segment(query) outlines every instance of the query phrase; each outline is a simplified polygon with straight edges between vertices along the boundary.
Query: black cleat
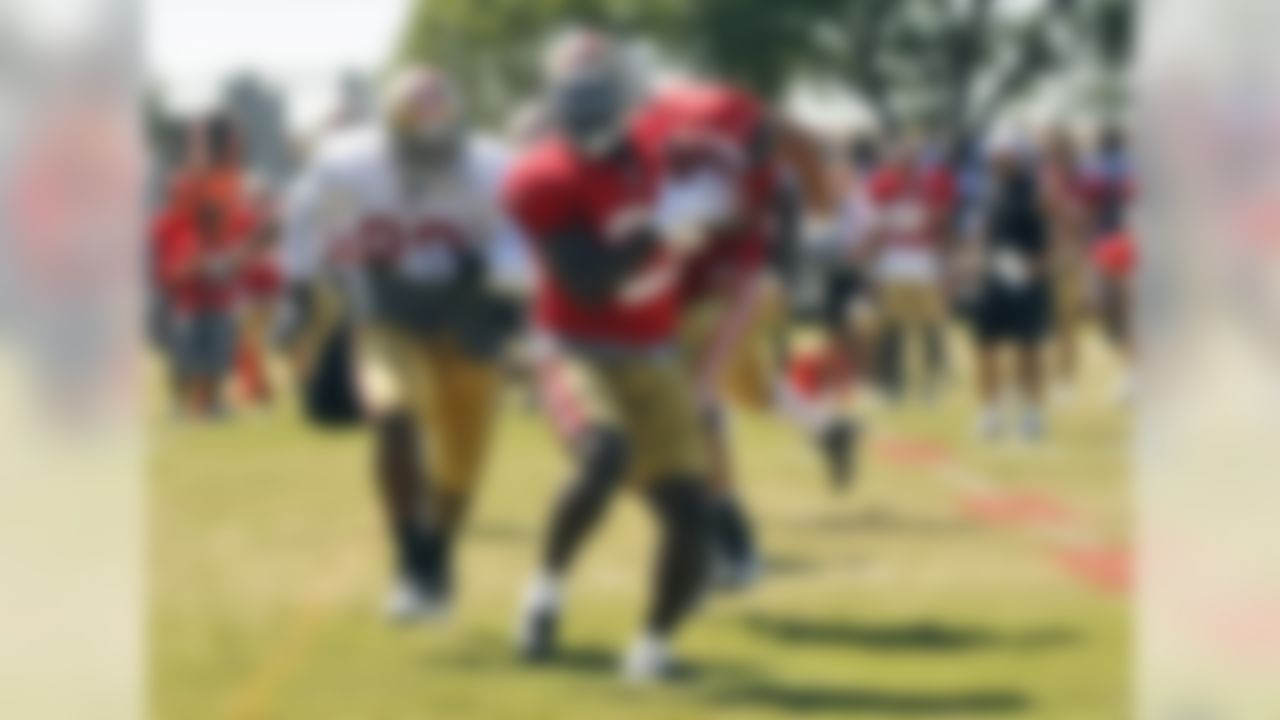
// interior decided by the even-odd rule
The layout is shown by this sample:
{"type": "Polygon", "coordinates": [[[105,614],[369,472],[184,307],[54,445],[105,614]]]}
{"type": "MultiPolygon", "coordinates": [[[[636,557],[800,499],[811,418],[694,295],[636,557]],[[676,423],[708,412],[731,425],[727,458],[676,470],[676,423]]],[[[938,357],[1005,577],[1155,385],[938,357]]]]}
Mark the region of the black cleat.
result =
{"type": "Polygon", "coordinates": [[[722,498],[713,506],[711,519],[712,541],[712,552],[710,570],[710,581],[713,588],[724,591],[739,591],[751,587],[759,577],[760,567],[753,530],[742,506],[737,498],[722,498]]]}
{"type": "Polygon", "coordinates": [[[521,658],[527,662],[535,663],[547,661],[555,655],[558,647],[558,635],[559,613],[553,610],[544,608],[544,609],[529,611],[522,617],[519,641],[519,650],[521,658]]]}
{"type": "Polygon", "coordinates": [[[434,529],[413,525],[401,528],[398,538],[400,557],[399,577],[386,603],[386,613],[393,622],[402,624],[425,620],[438,620],[447,616],[451,604],[452,588],[452,553],[451,542],[447,536],[434,529]]]}
{"type": "Polygon", "coordinates": [[[527,662],[540,662],[548,660],[555,655],[558,647],[558,631],[560,615],[560,601],[558,587],[535,581],[526,592],[517,627],[517,639],[519,655],[527,662]]]}
{"type": "Polygon", "coordinates": [[[827,465],[831,485],[835,490],[843,492],[852,486],[854,480],[856,455],[860,434],[858,425],[847,419],[840,419],[834,423],[819,436],[818,443],[827,465]]]}

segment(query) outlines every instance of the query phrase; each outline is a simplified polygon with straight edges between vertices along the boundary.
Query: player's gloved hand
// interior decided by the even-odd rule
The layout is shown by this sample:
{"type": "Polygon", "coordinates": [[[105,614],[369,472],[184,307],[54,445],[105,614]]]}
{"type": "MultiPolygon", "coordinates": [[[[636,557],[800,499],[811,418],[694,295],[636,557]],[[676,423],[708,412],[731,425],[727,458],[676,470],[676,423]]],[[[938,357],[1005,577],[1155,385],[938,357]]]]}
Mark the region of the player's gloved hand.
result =
{"type": "Polygon", "coordinates": [[[1019,252],[1007,248],[997,250],[992,253],[990,266],[992,275],[996,282],[1009,289],[1018,290],[1026,287],[1032,281],[1032,267],[1025,257],[1019,252]]]}

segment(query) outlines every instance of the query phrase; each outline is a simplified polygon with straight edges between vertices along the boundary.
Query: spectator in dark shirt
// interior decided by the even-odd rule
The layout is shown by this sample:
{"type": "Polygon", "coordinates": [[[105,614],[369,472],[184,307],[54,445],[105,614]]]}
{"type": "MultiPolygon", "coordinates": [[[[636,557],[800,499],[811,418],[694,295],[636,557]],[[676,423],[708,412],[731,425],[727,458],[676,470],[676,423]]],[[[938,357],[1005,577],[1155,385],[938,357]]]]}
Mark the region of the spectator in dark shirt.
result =
{"type": "Polygon", "coordinates": [[[989,151],[990,174],[987,201],[980,219],[982,260],[974,317],[974,328],[977,345],[979,394],[983,405],[978,431],[987,438],[1004,432],[1006,418],[1000,403],[1011,378],[1016,392],[1018,429],[1026,439],[1038,439],[1045,430],[1042,413],[1044,377],[1043,345],[1051,326],[1052,297],[1048,271],[1050,244],[1049,231],[1040,185],[1024,146],[1014,141],[995,142],[989,151]],[[1003,372],[1001,352],[1008,349],[1013,354],[1013,373],[1003,372]]]}

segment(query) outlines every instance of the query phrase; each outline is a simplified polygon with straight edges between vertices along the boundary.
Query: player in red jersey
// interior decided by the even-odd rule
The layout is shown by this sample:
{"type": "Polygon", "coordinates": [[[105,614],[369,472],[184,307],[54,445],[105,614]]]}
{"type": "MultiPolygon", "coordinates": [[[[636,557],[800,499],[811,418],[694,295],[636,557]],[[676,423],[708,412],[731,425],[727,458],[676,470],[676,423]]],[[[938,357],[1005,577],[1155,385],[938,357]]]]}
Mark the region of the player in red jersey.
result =
{"type": "Polygon", "coordinates": [[[507,178],[505,193],[508,208],[532,244],[538,267],[534,316],[554,355],[540,366],[548,406],[577,460],[574,472],[553,509],[541,567],[522,608],[520,650],[532,660],[554,653],[563,575],[620,484],[627,478],[640,490],[658,521],[660,538],[656,571],[644,630],[625,658],[624,673],[636,681],[658,679],[670,669],[668,640],[692,606],[704,582],[707,556],[707,467],[693,390],[676,348],[680,262],[724,210],[729,199],[717,185],[663,182],[658,159],[630,123],[634,99],[629,69],[621,52],[606,36],[579,30],[557,42],[548,60],[546,97],[553,130],[527,150],[507,178]]]}
{"type": "MultiPolygon", "coordinates": [[[[684,262],[680,279],[681,343],[685,360],[694,377],[704,421],[714,489],[711,518],[714,538],[715,579],[724,587],[742,587],[755,579],[758,563],[750,526],[735,484],[723,409],[724,390],[760,410],[774,405],[776,379],[770,361],[769,319],[779,316],[780,293],[765,270],[776,217],[776,200],[783,173],[792,172],[811,216],[830,217],[835,202],[822,157],[805,135],[774,115],[764,103],[745,91],[718,82],[698,81],[676,84],[651,95],[635,121],[636,133],[659,157],[664,178],[678,182],[718,184],[732,201],[702,246],[684,262]]],[[[848,424],[835,423],[818,428],[815,438],[828,455],[836,475],[846,475],[851,437],[848,424]]]]}
{"type": "Polygon", "coordinates": [[[887,163],[871,176],[869,192],[878,219],[873,238],[878,247],[875,273],[885,320],[880,342],[882,358],[878,363],[884,388],[891,398],[900,399],[906,390],[912,336],[924,346],[924,370],[921,388],[926,398],[931,398],[939,388],[945,361],[944,344],[945,300],[942,293],[944,245],[948,235],[948,224],[955,197],[955,184],[950,172],[940,165],[925,162],[919,144],[911,137],[897,142],[887,163]]]}

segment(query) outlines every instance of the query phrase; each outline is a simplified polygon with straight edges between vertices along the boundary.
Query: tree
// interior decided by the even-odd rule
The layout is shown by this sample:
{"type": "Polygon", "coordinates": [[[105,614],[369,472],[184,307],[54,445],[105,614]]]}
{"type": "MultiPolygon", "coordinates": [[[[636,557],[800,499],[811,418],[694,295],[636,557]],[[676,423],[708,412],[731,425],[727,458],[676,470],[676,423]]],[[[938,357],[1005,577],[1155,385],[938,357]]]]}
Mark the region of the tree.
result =
{"type": "Polygon", "coordinates": [[[482,114],[494,116],[532,88],[537,67],[537,50],[547,33],[566,22],[590,23],[647,37],[669,58],[730,78],[776,100],[796,77],[821,77],[842,83],[868,100],[884,126],[923,125],[958,136],[980,131],[1010,103],[1065,66],[1094,61],[1113,75],[1127,61],[1131,46],[1133,0],[1044,0],[1023,3],[1026,12],[1015,13],[1001,0],[488,0],[420,0],[405,36],[401,56],[432,58],[450,67],[467,86],[482,114]]]}
{"type": "Polygon", "coordinates": [[[397,60],[429,60],[446,66],[465,87],[474,113],[483,119],[494,120],[509,112],[518,99],[527,96],[536,84],[541,49],[552,32],[568,23],[591,24],[624,33],[666,34],[683,9],[683,0],[455,0],[419,0],[400,44],[397,60]]]}

